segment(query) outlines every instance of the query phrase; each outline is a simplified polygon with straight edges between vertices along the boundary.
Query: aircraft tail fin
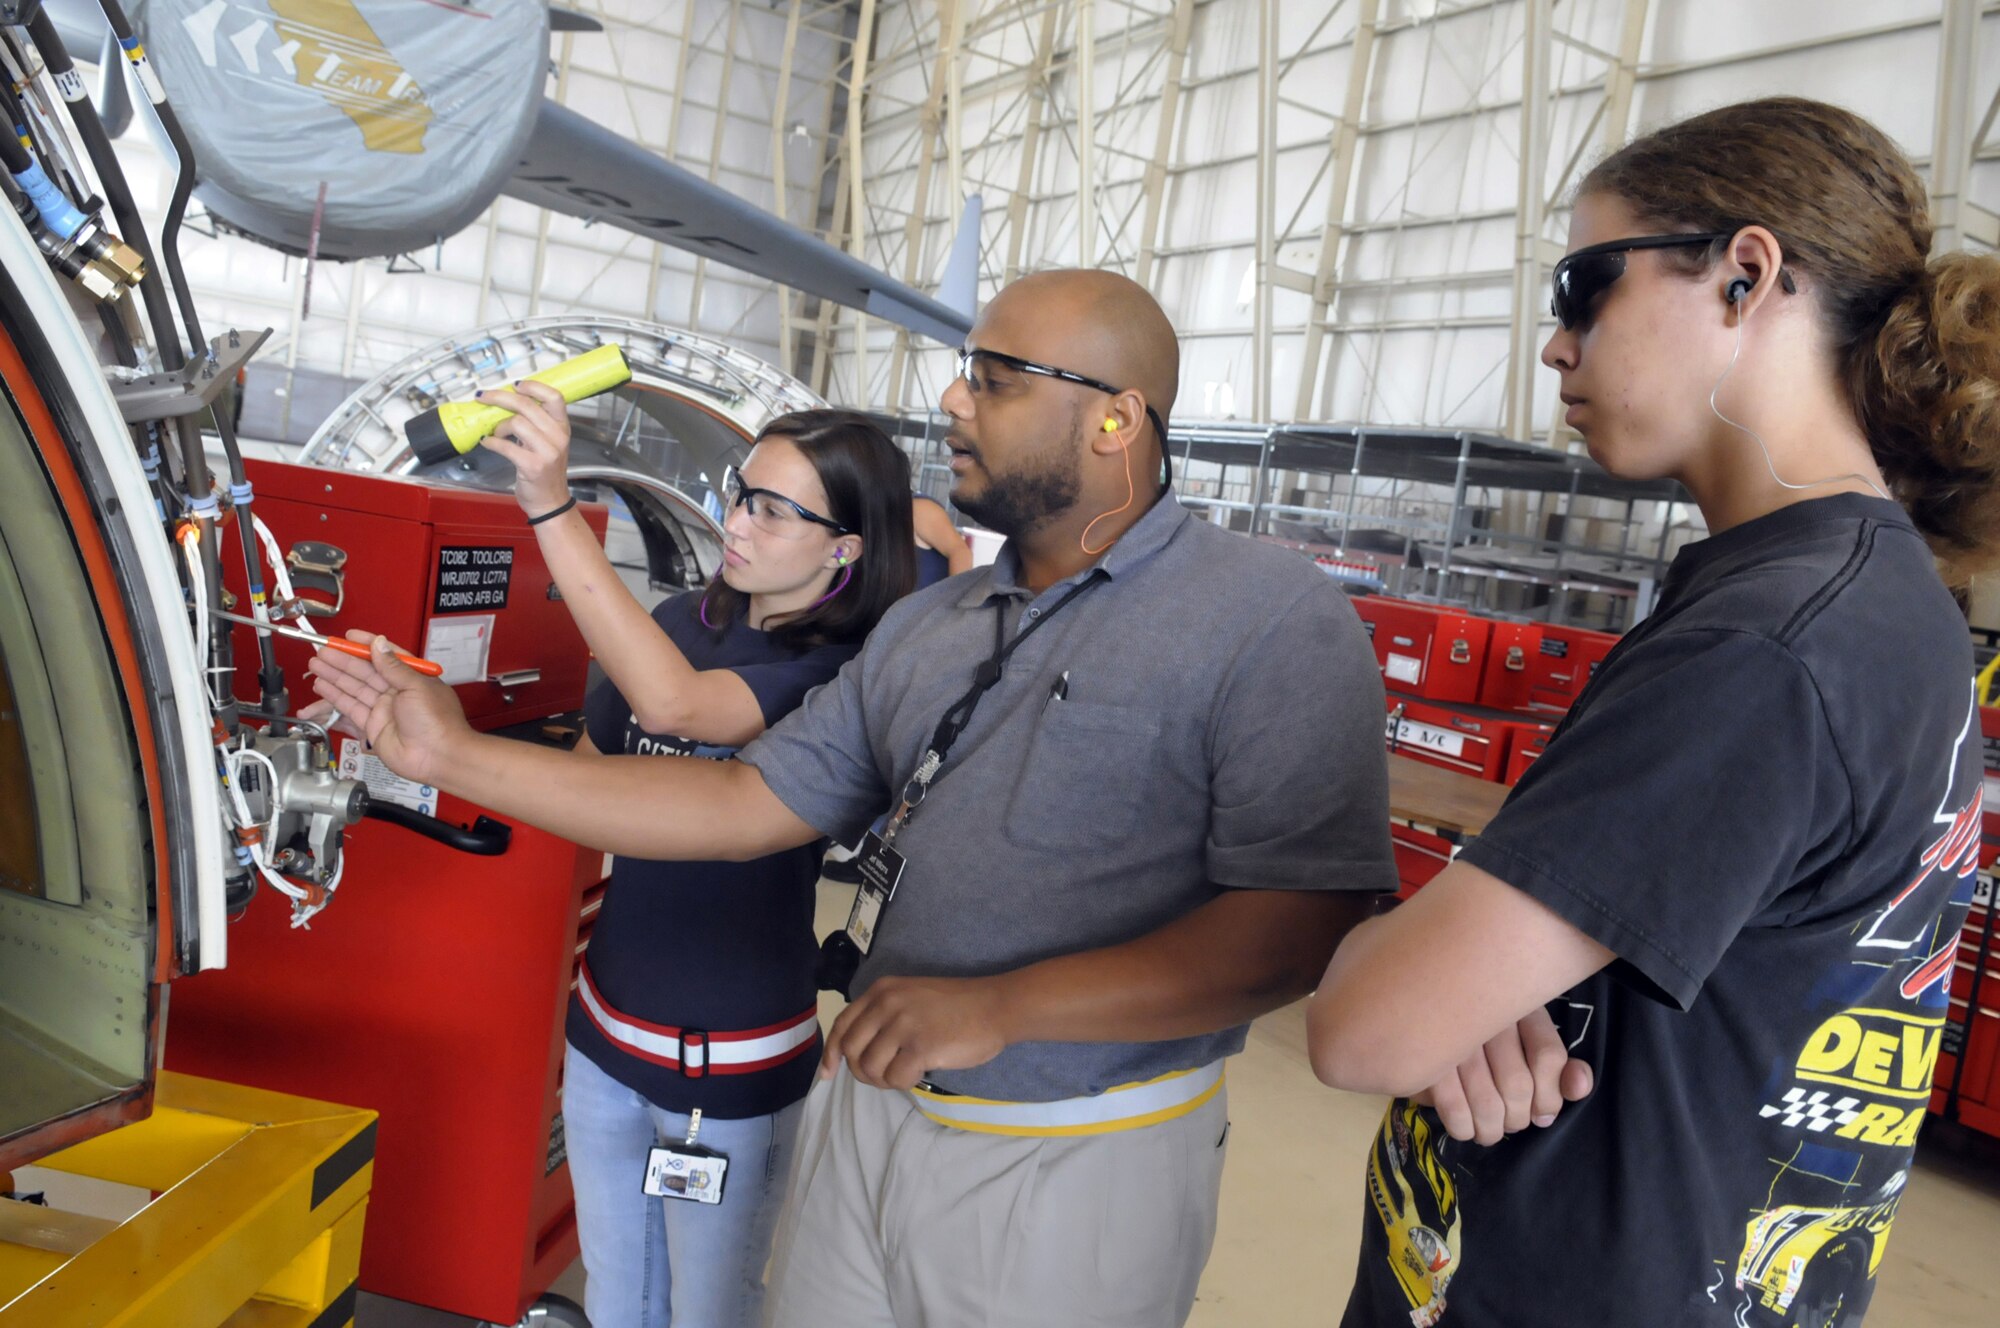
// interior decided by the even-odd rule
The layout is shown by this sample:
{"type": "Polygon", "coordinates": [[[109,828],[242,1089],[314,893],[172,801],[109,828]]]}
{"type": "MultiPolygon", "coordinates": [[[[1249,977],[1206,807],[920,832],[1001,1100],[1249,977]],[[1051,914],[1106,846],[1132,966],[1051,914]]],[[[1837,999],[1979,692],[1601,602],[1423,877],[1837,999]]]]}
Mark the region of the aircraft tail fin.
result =
{"type": "Polygon", "coordinates": [[[936,298],[940,303],[970,319],[977,313],[981,221],[983,212],[983,198],[975,193],[966,199],[959,226],[947,259],[936,298]]]}

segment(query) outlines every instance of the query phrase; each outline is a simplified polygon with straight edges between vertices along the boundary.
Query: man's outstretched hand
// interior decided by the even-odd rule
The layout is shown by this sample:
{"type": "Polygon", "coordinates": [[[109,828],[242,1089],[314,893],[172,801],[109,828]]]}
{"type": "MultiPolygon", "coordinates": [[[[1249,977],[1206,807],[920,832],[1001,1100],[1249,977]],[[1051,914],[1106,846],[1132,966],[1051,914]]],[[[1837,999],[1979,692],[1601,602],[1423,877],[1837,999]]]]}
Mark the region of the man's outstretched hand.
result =
{"type": "Polygon", "coordinates": [[[384,636],[349,630],[347,639],[370,646],[370,658],[362,659],[321,647],[308,666],[315,693],[342,713],[343,725],[359,733],[378,757],[400,776],[437,786],[442,772],[450,767],[452,746],[472,734],[452,687],[418,673],[396,658],[396,648],[384,636]]]}

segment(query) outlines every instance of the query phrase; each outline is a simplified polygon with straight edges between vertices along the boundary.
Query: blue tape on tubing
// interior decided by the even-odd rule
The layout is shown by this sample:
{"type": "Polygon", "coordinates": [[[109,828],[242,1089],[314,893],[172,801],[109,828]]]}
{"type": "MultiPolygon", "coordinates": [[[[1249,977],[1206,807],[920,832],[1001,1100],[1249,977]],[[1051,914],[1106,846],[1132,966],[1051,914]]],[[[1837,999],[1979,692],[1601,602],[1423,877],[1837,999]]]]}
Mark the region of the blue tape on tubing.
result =
{"type": "Polygon", "coordinates": [[[72,239],[88,220],[47,176],[38,163],[31,162],[27,170],[16,173],[14,177],[36,207],[44,222],[64,240],[72,239]]]}

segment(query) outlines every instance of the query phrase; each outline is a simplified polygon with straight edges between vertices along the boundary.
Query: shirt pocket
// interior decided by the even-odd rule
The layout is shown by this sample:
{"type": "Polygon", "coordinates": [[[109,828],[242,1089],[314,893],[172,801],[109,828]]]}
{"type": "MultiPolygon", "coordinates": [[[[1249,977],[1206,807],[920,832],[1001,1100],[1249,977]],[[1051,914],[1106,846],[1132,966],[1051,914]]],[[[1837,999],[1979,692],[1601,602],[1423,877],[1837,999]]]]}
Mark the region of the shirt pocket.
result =
{"type": "Polygon", "coordinates": [[[1132,830],[1160,741],[1162,724],[1158,713],[1124,706],[1050,699],[1038,719],[1020,777],[1010,797],[1005,829],[1008,839],[1021,846],[1052,851],[1071,851],[1110,847],[1124,840],[1132,830]]]}

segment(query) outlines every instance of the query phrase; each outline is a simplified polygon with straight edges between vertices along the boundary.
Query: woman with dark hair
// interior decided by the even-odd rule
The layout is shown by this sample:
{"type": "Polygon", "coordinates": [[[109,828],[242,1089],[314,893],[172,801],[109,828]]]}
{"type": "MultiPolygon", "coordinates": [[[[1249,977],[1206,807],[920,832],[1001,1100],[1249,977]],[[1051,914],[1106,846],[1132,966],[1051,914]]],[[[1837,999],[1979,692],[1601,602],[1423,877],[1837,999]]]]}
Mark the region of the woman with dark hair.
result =
{"type": "Polygon", "coordinates": [[[1610,155],[1580,185],[1566,256],[1553,271],[1556,330],[1542,352],[1593,458],[1619,477],[1679,479],[1701,507],[1710,534],[1675,558],[1654,613],[1626,634],[1485,833],[1413,900],[1350,933],[1309,1008],[1310,1051],[1321,1078],[1337,1087],[1404,1095],[1471,1069],[1503,1086],[1392,1102],[1369,1160],[1363,1251],[1346,1325],[1860,1324],[1927,1110],[1978,853],[1982,768],[1968,631],[1948,589],[2000,556],[2000,261],[1959,252],[1934,257],[1925,187],[1896,145],[1860,117],[1821,103],[1781,97],[1726,107],[1659,130],[1610,155]],[[1528,1090],[1513,1022],[1545,1003],[1600,1087],[1567,1109],[1528,1090]]]}
{"type": "MultiPolygon", "coordinates": [[[[722,1328],[760,1323],[763,1277],[789,1156],[821,1043],[816,1015],[815,853],[803,847],[747,862],[615,861],[568,1013],[563,1109],[592,1323],[630,1328],[683,1324],[722,1328]]],[[[518,413],[489,442],[517,468],[516,492],[565,601],[607,677],[589,694],[579,761],[614,755],[688,755],[723,761],[837,673],[889,606],[912,589],[915,560],[904,456],[876,426],[846,411],[812,410],[779,417],[763,429],[740,471],[727,476],[724,567],[706,590],[666,600],[650,616],[624,586],[567,493],[568,425],[560,393],[532,381],[481,398],[518,413]]]]}

